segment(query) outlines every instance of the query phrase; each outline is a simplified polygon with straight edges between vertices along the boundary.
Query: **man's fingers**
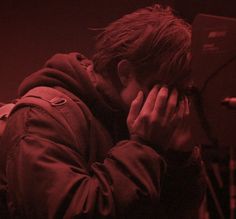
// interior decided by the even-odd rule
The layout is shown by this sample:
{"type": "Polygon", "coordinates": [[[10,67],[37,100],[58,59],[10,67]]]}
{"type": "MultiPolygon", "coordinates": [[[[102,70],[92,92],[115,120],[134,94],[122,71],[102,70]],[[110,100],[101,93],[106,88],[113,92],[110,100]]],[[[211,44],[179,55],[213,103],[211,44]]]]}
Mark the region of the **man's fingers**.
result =
{"type": "Polygon", "coordinates": [[[181,119],[184,117],[186,109],[186,104],[185,99],[184,99],[180,101],[179,108],[177,112],[177,116],[180,120],[181,119]]]}
{"type": "Polygon", "coordinates": [[[187,97],[184,97],[184,99],[180,101],[178,111],[177,111],[175,116],[176,118],[175,117],[176,122],[181,123],[181,124],[186,120],[189,115],[190,112],[189,107],[189,103],[187,97]]]}
{"type": "Polygon", "coordinates": [[[158,93],[159,87],[158,85],[155,85],[149,93],[147,97],[145,102],[141,111],[141,114],[150,114],[152,111],[155,103],[156,97],[158,93]]]}
{"type": "Polygon", "coordinates": [[[164,87],[162,87],[159,91],[156,98],[155,103],[152,114],[153,118],[160,118],[158,117],[163,116],[166,110],[166,105],[168,98],[168,88],[164,87]]]}
{"type": "Polygon", "coordinates": [[[163,121],[164,124],[168,123],[169,121],[173,116],[176,111],[176,109],[178,98],[178,93],[176,89],[174,89],[171,94],[167,102],[167,105],[165,115],[163,121]]]}
{"type": "Polygon", "coordinates": [[[143,92],[141,91],[140,90],[138,94],[131,104],[130,110],[127,118],[127,122],[128,124],[132,124],[135,121],[139,114],[142,107],[144,96],[143,97],[143,92]]]}
{"type": "Polygon", "coordinates": [[[188,115],[190,114],[190,110],[189,101],[187,97],[185,97],[185,105],[186,111],[185,109],[185,114],[188,115]]]}

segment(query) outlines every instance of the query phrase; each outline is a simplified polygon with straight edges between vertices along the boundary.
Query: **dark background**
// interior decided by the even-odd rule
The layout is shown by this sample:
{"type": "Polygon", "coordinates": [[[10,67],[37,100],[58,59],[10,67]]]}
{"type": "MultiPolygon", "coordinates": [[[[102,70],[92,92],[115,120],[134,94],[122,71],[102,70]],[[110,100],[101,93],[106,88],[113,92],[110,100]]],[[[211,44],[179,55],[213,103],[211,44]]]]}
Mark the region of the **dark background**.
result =
{"type": "Polygon", "coordinates": [[[79,51],[90,57],[93,52],[94,39],[97,33],[89,28],[103,27],[112,21],[133,10],[159,2],[165,4],[169,4],[176,9],[180,16],[191,22],[196,14],[200,12],[225,16],[236,17],[236,8],[235,0],[164,0],[160,1],[150,0],[83,0],[45,1],[47,0],[15,1],[9,0],[4,3],[0,3],[0,73],[1,77],[0,96],[0,102],[7,102],[16,97],[18,85],[25,76],[40,68],[47,59],[55,53],[62,52],[79,51]]]}
{"type": "MultiPolygon", "coordinates": [[[[236,0],[139,0],[50,0],[43,0],[19,1],[7,0],[0,3],[0,78],[1,82],[0,91],[0,102],[9,102],[17,96],[17,87],[24,77],[39,69],[49,57],[58,52],[64,53],[74,51],[80,51],[90,58],[93,53],[93,48],[95,37],[98,32],[90,29],[104,27],[112,21],[136,9],[156,3],[169,4],[176,10],[179,15],[191,23],[198,12],[231,17],[236,17],[236,0]]],[[[219,199],[222,200],[223,206],[228,204],[228,187],[223,190],[219,190],[220,194],[219,199]]],[[[200,136],[199,139],[203,139],[202,132],[196,132],[200,136]]],[[[200,130],[196,121],[195,129],[200,130]]],[[[211,212],[216,212],[213,205],[211,212]]],[[[223,154],[218,152],[212,151],[216,154],[223,154]]],[[[218,218],[214,214],[212,218],[218,218]]],[[[210,199],[209,204],[214,202],[210,199]]],[[[227,206],[225,211],[229,212],[227,206]]],[[[210,154],[209,157],[215,157],[210,154]]],[[[225,178],[227,180],[228,174],[225,178]]]]}

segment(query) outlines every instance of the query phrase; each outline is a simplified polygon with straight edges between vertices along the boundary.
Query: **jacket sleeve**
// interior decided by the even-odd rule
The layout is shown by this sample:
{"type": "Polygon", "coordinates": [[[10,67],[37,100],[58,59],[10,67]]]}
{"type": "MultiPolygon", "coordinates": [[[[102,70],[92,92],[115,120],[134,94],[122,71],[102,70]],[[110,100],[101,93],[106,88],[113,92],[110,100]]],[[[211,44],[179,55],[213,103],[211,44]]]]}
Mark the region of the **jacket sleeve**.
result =
{"type": "Polygon", "coordinates": [[[7,177],[9,185],[9,205],[12,216],[19,215],[23,218],[145,218],[150,218],[158,205],[160,194],[161,181],[163,177],[165,163],[161,157],[151,148],[137,143],[133,141],[124,141],[120,142],[111,149],[102,163],[94,162],[89,170],[88,169],[85,160],[81,154],[72,149],[71,145],[73,144],[70,134],[55,120],[49,115],[41,110],[34,107],[25,107],[15,112],[9,120],[4,139],[4,145],[11,145],[8,152],[7,167],[7,177]]]}

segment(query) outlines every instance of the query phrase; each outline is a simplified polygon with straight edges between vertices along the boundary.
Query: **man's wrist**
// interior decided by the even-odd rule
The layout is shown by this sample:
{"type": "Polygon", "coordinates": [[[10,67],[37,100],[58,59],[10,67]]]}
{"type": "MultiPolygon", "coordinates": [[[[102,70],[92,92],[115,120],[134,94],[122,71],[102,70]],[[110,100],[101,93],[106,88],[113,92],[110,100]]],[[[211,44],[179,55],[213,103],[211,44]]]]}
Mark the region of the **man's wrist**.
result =
{"type": "Polygon", "coordinates": [[[153,144],[153,143],[147,140],[143,137],[139,135],[135,134],[131,134],[130,137],[130,139],[135,141],[143,145],[149,146],[154,149],[157,153],[161,154],[163,153],[163,149],[158,145],[157,144],[153,144]]]}

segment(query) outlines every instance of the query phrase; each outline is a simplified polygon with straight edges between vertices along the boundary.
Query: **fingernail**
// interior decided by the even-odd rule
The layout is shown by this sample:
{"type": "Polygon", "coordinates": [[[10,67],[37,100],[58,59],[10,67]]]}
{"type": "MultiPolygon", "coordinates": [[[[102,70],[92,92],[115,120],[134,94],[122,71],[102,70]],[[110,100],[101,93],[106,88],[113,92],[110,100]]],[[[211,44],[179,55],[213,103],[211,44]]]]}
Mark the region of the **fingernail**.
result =
{"type": "Polygon", "coordinates": [[[137,95],[138,99],[139,98],[143,96],[143,92],[144,91],[140,90],[137,95]]]}
{"type": "Polygon", "coordinates": [[[189,104],[189,100],[185,95],[185,98],[184,99],[186,104],[189,104]]]}
{"type": "Polygon", "coordinates": [[[166,87],[162,87],[160,90],[160,91],[166,93],[164,94],[168,94],[168,88],[166,87]]]}

